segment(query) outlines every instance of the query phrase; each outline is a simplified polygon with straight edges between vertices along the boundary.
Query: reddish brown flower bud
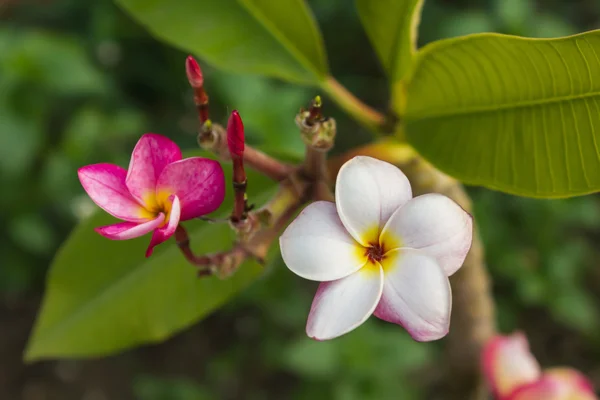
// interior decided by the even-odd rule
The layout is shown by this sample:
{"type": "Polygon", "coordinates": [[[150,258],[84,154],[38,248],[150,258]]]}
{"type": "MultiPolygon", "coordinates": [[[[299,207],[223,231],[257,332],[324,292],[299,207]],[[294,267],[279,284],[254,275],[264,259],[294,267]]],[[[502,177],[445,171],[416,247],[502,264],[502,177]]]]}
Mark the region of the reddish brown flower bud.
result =
{"type": "Polygon", "coordinates": [[[203,85],[203,77],[201,69],[197,62],[192,56],[188,56],[186,60],[186,72],[190,85],[194,88],[201,88],[203,85]]]}
{"type": "Polygon", "coordinates": [[[234,157],[242,158],[245,146],[244,127],[240,116],[237,110],[233,110],[228,121],[227,130],[227,139],[229,151],[233,159],[234,157]]]}

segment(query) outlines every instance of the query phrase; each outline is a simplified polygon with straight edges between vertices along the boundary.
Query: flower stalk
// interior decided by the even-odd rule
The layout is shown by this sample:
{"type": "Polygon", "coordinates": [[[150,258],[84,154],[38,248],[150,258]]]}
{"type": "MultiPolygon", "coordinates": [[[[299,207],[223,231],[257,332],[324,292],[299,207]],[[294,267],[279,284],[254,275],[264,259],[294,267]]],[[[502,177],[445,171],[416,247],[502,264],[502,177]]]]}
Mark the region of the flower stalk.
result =
{"type": "Polygon", "coordinates": [[[245,144],[244,131],[244,127],[240,115],[235,109],[229,119],[227,129],[227,140],[229,152],[233,165],[233,186],[235,199],[234,200],[234,208],[230,218],[232,224],[239,229],[245,223],[249,209],[246,192],[247,182],[247,178],[244,166],[244,161],[243,157],[245,144]]]}
{"type": "MultiPolygon", "coordinates": [[[[245,144],[243,154],[243,161],[245,165],[266,176],[275,181],[282,181],[288,178],[293,171],[295,167],[284,163],[260,151],[249,145],[245,144]]],[[[227,131],[219,124],[209,122],[209,127],[206,122],[201,129],[198,138],[198,143],[202,149],[212,152],[222,161],[228,161],[232,160],[229,150],[227,139],[227,131]]]]}
{"type": "Polygon", "coordinates": [[[186,60],[186,74],[189,82],[194,92],[194,102],[196,106],[200,123],[202,125],[209,120],[209,98],[203,86],[204,81],[202,72],[200,67],[196,60],[192,56],[188,56],[186,60]]]}

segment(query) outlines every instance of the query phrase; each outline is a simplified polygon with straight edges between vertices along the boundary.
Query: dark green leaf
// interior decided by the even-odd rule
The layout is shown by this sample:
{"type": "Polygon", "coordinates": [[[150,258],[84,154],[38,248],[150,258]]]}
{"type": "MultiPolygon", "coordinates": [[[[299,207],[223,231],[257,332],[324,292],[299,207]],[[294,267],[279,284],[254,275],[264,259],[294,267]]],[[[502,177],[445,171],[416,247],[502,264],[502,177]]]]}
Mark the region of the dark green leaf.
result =
{"type": "MultiPolygon", "coordinates": [[[[363,25],[389,77],[393,92],[402,91],[403,87],[400,81],[404,78],[412,63],[416,51],[417,33],[422,7],[425,0],[356,0],[357,9],[363,25]]],[[[399,94],[393,93],[393,98],[400,98],[399,94]]]]}
{"type": "Polygon", "coordinates": [[[306,84],[317,84],[328,74],[327,62],[320,32],[304,0],[182,0],[175,2],[164,0],[115,0],[128,12],[151,32],[158,37],[182,49],[196,54],[218,67],[229,71],[262,74],[306,84]]]}

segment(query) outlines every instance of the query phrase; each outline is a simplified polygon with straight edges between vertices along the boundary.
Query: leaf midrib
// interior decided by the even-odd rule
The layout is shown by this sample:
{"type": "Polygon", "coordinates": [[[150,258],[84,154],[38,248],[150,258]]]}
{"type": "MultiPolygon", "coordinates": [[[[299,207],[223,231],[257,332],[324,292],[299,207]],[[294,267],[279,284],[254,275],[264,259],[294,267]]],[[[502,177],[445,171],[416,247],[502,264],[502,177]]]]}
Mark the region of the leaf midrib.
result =
{"type": "Polygon", "coordinates": [[[512,103],[507,103],[495,105],[473,106],[469,106],[458,109],[445,109],[435,113],[421,112],[417,112],[411,113],[410,108],[410,99],[406,115],[406,120],[414,120],[433,119],[471,114],[486,113],[494,112],[512,109],[522,109],[575,100],[581,100],[596,97],[600,97],[600,90],[583,94],[575,95],[558,96],[547,98],[528,101],[519,101],[512,103]]]}

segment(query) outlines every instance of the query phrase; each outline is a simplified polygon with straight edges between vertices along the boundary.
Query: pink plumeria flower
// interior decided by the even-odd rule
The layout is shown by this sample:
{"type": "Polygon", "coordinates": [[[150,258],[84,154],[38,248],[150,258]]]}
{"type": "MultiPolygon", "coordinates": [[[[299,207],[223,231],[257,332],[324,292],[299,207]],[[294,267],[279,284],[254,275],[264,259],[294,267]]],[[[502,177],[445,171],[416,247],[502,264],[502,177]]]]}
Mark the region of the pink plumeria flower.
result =
{"type": "Polygon", "coordinates": [[[487,343],[482,353],[482,363],[485,376],[497,400],[593,400],[597,398],[589,381],[578,371],[568,368],[556,368],[548,369],[542,372],[539,364],[530,351],[526,337],[520,333],[516,333],[509,336],[496,336],[487,343]]]}
{"type": "Polygon", "coordinates": [[[179,222],[202,216],[216,210],[224,200],[225,190],[225,181],[223,171],[219,163],[213,160],[197,157],[182,159],[181,151],[175,143],[166,137],[155,134],[144,134],[134,148],[128,171],[116,165],[106,163],[89,165],[78,169],[78,175],[83,188],[97,205],[113,216],[125,221],[117,224],[95,228],[98,233],[112,240],[123,240],[138,237],[153,231],[150,244],[146,252],[146,258],[151,255],[154,247],[163,242],[173,235],[179,222]]]}
{"type": "Polygon", "coordinates": [[[370,157],[358,156],[344,164],[338,174],[335,192],[336,203],[320,201],[308,205],[289,226],[280,238],[281,251],[284,261],[290,270],[303,278],[321,282],[311,307],[306,329],[308,336],[318,340],[332,339],[348,332],[359,326],[373,313],[379,318],[403,326],[416,341],[429,341],[439,339],[448,333],[452,299],[448,277],[460,268],[471,245],[472,237],[472,217],[448,197],[437,194],[428,194],[413,198],[409,181],[399,169],[388,163],[370,157]]]}

